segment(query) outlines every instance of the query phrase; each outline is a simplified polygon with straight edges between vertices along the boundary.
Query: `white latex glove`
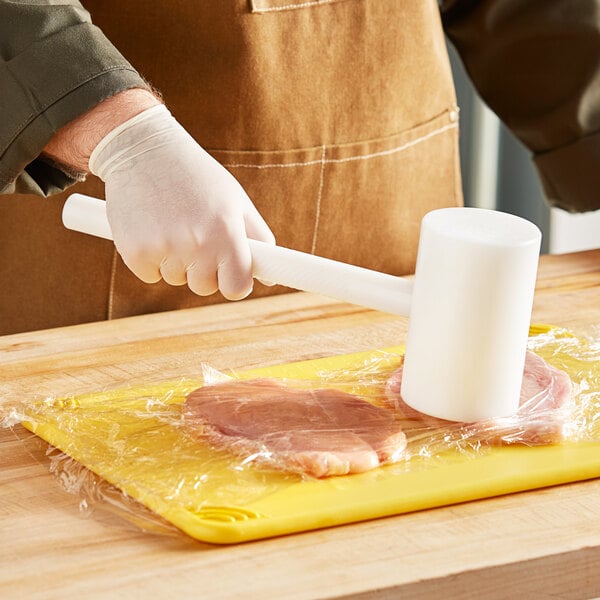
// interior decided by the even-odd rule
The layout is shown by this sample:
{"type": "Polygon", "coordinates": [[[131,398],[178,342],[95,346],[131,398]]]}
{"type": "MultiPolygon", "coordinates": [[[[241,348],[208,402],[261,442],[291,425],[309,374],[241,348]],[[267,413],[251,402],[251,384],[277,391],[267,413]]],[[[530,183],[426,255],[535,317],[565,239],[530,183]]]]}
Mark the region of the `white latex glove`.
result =
{"type": "Polygon", "coordinates": [[[247,296],[252,291],[251,258],[247,238],[274,243],[274,236],[236,179],[195,142],[164,105],[150,108],[111,131],[97,146],[90,157],[90,170],[104,181],[108,216],[116,247],[128,267],[143,281],[153,284],[162,278],[170,285],[187,285],[196,295],[210,295],[219,289],[226,298],[233,300],[247,296]]]}

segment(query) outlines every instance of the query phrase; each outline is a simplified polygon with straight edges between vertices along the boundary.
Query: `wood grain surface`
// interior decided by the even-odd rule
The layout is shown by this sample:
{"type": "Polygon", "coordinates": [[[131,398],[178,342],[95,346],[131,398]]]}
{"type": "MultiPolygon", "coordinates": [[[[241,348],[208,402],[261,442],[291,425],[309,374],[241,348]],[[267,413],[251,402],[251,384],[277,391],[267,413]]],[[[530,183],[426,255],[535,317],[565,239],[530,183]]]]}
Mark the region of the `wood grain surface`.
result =
{"type": "MultiPolygon", "coordinates": [[[[49,472],[47,445],[20,427],[0,430],[0,598],[276,598],[416,598],[585,598],[600,597],[600,480],[587,481],[307,533],[226,547],[203,544],[178,533],[166,536],[145,533],[99,503],[92,512],[79,509],[80,498],[66,492],[49,472]]],[[[91,391],[122,384],[196,373],[201,361],[220,369],[243,369],[402,344],[407,326],[403,319],[301,292],[275,297],[24,334],[0,337],[0,402],[91,391]]],[[[574,254],[542,257],[533,316],[534,322],[555,324],[600,340],[600,250],[574,254]]]]}

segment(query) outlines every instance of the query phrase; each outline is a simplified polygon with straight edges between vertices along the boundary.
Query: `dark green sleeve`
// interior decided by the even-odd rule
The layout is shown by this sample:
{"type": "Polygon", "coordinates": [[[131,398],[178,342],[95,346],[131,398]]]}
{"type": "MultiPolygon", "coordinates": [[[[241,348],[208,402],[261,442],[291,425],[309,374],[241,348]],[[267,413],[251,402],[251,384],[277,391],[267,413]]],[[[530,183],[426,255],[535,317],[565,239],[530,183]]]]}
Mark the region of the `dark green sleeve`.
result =
{"type": "Polygon", "coordinates": [[[59,128],[105,99],[123,90],[135,87],[148,87],[140,76],[91,21],[89,13],[77,1],[35,0],[0,0],[0,193],[29,193],[48,195],[62,190],[81,178],[84,174],[70,172],[41,158],[40,153],[50,139],[59,128]]]}
{"type": "Polygon", "coordinates": [[[600,210],[600,0],[441,0],[440,5],[446,33],[457,49],[476,88],[484,100],[531,151],[550,204],[572,211],[600,210]]]}

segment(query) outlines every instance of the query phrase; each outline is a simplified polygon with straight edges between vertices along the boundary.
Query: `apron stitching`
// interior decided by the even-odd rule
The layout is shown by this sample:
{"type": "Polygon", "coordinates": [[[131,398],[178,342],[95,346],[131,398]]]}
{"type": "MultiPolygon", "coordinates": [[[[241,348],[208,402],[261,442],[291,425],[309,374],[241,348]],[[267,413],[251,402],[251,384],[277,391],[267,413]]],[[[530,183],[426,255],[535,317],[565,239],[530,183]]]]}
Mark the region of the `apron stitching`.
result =
{"type": "Polygon", "coordinates": [[[320,216],[322,195],[324,179],[324,175],[326,160],[325,161],[326,153],[326,147],[327,146],[323,145],[321,155],[321,164],[319,184],[316,206],[316,212],[314,228],[313,233],[313,237],[311,249],[311,254],[315,254],[317,239],[320,216]]]}
{"type": "Polygon", "coordinates": [[[259,7],[254,8],[254,13],[267,12],[273,12],[289,10],[306,7],[319,5],[339,2],[344,0],[314,0],[298,3],[291,3],[277,7],[257,8],[259,7]]]}
{"type": "Polygon", "coordinates": [[[114,291],[116,275],[117,257],[116,247],[113,251],[113,257],[111,267],[111,272],[109,288],[108,309],[107,319],[110,320],[113,318],[113,311],[114,301],[113,303],[114,295],[114,291]]]}
{"type": "Polygon", "coordinates": [[[402,151],[447,131],[458,127],[458,123],[451,123],[404,144],[388,150],[362,155],[353,156],[339,159],[311,160],[303,162],[264,164],[232,163],[222,163],[222,166],[229,168],[254,168],[258,169],[273,168],[281,168],[307,166],[319,164],[336,164],[381,157],[394,154],[402,151]]]}

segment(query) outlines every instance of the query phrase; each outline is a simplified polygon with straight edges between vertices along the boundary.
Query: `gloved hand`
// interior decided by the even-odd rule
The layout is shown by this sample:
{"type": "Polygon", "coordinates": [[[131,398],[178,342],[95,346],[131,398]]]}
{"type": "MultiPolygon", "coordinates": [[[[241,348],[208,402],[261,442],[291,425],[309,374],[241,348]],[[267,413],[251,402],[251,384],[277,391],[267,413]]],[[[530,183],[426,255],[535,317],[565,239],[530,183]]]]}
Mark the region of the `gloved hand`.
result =
{"type": "Polygon", "coordinates": [[[226,298],[233,300],[247,296],[252,291],[251,258],[247,238],[274,243],[274,236],[236,179],[204,150],[195,141],[162,104],[142,112],[110,132],[94,149],[89,162],[90,170],[105,182],[107,213],[117,250],[133,273],[147,283],[154,283],[162,278],[171,285],[187,285],[198,295],[210,295],[219,289],[226,298]]]}

